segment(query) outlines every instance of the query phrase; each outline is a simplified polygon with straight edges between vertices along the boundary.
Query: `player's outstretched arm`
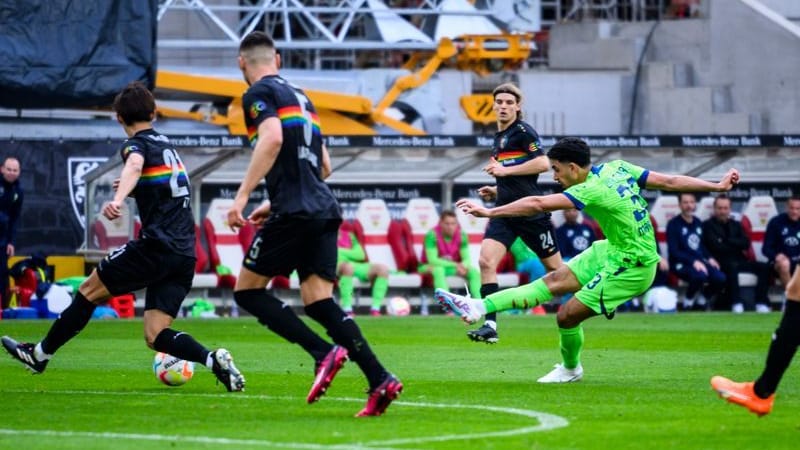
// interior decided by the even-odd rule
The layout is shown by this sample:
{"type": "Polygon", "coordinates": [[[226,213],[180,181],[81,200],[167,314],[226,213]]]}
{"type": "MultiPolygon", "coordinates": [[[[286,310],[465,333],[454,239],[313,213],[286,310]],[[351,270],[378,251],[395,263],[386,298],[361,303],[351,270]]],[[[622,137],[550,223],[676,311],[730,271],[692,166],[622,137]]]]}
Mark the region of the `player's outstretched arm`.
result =
{"type": "Polygon", "coordinates": [[[673,175],[654,172],[649,172],[646,183],[647,189],[658,189],[667,191],[690,192],[721,192],[728,191],[739,182],[739,173],[737,169],[730,169],[720,181],[715,183],[684,175],[673,175]]]}
{"type": "Polygon", "coordinates": [[[543,196],[531,196],[525,197],[504,205],[489,209],[475,203],[466,199],[461,200],[456,203],[456,206],[466,213],[479,217],[487,217],[491,218],[504,217],[512,217],[531,216],[540,213],[573,208],[574,205],[565,194],[552,194],[543,196]]]}

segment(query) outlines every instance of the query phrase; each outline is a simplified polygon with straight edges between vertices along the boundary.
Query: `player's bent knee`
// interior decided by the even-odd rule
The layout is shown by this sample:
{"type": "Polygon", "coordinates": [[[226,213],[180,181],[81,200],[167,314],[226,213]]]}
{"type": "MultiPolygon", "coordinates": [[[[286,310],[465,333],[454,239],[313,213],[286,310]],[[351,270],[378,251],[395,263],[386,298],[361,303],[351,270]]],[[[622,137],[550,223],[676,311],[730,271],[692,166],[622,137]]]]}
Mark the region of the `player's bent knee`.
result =
{"type": "Polygon", "coordinates": [[[111,295],[108,290],[99,277],[97,270],[93,270],[91,274],[82,282],[79,288],[79,292],[89,301],[93,303],[98,304],[110,297],[111,295]]]}
{"type": "Polygon", "coordinates": [[[387,278],[389,274],[389,270],[387,266],[383,264],[374,264],[376,276],[387,278]]]}
{"type": "Polygon", "coordinates": [[[342,275],[346,276],[350,276],[354,275],[354,267],[350,264],[346,263],[342,263],[339,268],[339,274],[342,275]]]}
{"type": "Polygon", "coordinates": [[[492,272],[496,271],[498,265],[500,260],[499,258],[495,258],[491,256],[482,254],[479,258],[479,267],[482,272],[492,272]]]}
{"type": "Polygon", "coordinates": [[[572,328],[580,324],[581,321],[566,312],[562,312],[567,308],[561,308],[557,314],[557,324],[559,328],[572,328]]]}
{"type": "Polygon", "coordinates": [[[234,289],[234,291],[237,291],[253,289],[262,289],[266,287],[271,279],[271,277],[264,276],[256,273],[244,267],[243,267],[238,275],[234,289]]]}

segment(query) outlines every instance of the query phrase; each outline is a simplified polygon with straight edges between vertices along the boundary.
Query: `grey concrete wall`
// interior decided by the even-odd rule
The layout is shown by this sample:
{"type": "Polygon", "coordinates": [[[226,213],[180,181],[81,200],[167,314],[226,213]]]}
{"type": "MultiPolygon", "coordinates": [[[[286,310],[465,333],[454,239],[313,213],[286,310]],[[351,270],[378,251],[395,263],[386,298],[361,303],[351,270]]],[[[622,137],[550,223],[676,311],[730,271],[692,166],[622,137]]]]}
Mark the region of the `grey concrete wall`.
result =
{"type": "Polygon", "coordinates": [[[787,21],[777,22],[752,5],[759,3],[740,0],[712,0],[710,25],[711,35],[711,77],[717,84],[730,85],[733,110],[753,116],[760,116],[764,133],[800,133],[800,28],[787,21]]]}
{"type": "Polygon", "coordinates": [[[615,134],[623,132],[622,111],[627,107],[624,87],[628,72],[572,71],[532,71],[519,74],[519,84],[526,96],[523,108],[525,120],[532,124],[541,134],[615,134]]]}

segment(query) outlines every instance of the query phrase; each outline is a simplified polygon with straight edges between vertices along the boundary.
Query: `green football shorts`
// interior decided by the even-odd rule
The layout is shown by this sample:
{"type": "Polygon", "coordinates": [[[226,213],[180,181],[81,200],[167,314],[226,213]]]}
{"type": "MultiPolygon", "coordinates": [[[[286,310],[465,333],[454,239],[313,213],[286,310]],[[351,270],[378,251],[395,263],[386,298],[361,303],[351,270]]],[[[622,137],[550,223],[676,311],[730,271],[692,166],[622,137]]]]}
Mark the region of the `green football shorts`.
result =
{"type": "Polygon", "coordinates": [[[620,305],[643,293],[652,285],[659,263],[655,262],[648,266],[626,268],[609,261],[608,251],[608,240],[600,240],[595,242],[587,249],[569,261],[567,265],[583,287],[574,295],[578,300],[598,314],[609,315],[620,305]]]}
{"type": "Polygon", "coordinates": [[[354,277],[358,279],[363,282],[369,281],[369,272],[371,263],[367,262],[348,262],[353,266],[354,270],[354,277]]]}

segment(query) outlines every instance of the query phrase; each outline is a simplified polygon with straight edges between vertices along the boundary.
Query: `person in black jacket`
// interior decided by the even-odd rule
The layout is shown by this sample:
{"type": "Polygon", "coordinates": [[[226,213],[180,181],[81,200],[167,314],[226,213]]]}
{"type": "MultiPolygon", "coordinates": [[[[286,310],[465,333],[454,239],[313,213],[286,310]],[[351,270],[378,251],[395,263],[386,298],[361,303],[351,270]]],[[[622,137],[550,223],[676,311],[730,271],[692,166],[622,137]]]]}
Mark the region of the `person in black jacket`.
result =
{"type": "Polygon", "coordinates": [[[8,259],[14,256],[15,252],[14,244],[18,220],[23,201],[23,191],[18,179],[20,174],[20,161],[14,157],[7,157],[0,168],[0,216],[0,294],[3,309],[8,306],[8,280],[9,276],[8,267],[8,259]]]}
{"type": "Polygon", "coordinates": [[[756,311],[760,313],[770,312],[769,301],[767,296],[769,276],[769,266],[765,263],[749,260],[747,256],[751,243],[740,222],[731,218],[731,199],[724,195],[720,195],[714,199],[712,216],[702,224],[702,237],[703,243],[713,258],[719,263],[721,271],[725,273],[727,282],[727,292],[731,305],[721,305],[731,308],[734,313],[743,313],[744,307],[740,293],[738,274],[742,272],[753,273],[758,278],[755,293],[756,311]]]}

